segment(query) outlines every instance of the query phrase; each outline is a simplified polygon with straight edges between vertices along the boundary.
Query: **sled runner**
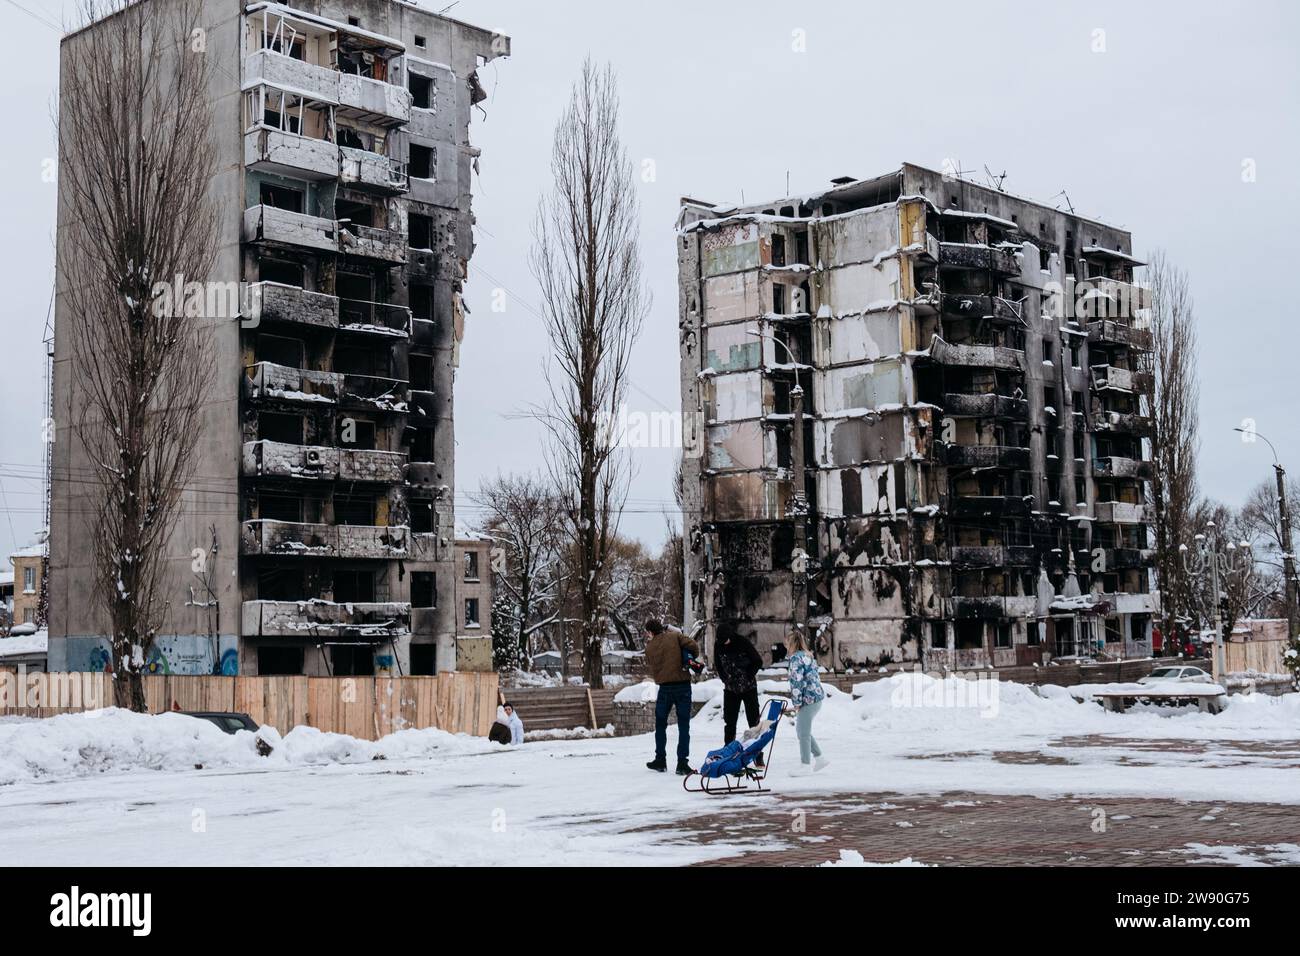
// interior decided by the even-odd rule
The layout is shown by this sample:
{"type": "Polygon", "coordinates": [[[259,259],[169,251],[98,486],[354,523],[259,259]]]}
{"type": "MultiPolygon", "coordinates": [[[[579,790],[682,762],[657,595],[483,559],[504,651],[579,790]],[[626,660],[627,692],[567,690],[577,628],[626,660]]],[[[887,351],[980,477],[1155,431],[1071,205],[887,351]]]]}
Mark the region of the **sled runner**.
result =
{"type": "Polygon", "coordinates": [[[764,730],[755,738],[747,742],[735,740],[709,753],[698,771],[683,778],[683,788],[689,792],[701,792],[713,795],[722,795],[740,792],[771,793],[762,786],[770,765],[775,736],[786,704],[782,699],[770,699],[767,704],[759,725],[764,730]],[[764,755],[764,767],[756,768],[752,764],[760,755],[764,755]]]}

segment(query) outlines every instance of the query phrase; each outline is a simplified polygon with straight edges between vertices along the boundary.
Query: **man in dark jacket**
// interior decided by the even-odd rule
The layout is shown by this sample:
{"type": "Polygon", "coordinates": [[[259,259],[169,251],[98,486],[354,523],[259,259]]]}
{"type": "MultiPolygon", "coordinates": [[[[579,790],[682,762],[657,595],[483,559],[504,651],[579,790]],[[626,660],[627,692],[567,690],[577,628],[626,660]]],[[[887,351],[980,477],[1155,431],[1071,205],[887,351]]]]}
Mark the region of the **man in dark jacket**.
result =
{"type": "Polygon", "coordinates": [[[685,661],[685,652],[698,656],[701,652],[698,644],[679,630],[666,627],[655,618],[645,623],[646,640],[645,661],[651,677],[658,686],[655,715],[655,758],[646,765],[650,770],[666,772],[666,735],[669,712],[676,710],[678,731],[677,762],[676,773],[686,775],[694,772],[689,765],[689,727],[691,716],[692,695],[689,671],[685,661]]]}
{"type": "Polygon", "coordinates": [[[724,686],[723,706],[724,724],[724,744],[734,741],[740,705],[744,704],[748,727],[757,726],[760,711],[758,698],[757,675],[762,666],[762,659],[751,641],[740,635],[732,625],[719,625],[714,655],[716,667],[724,686]]]}

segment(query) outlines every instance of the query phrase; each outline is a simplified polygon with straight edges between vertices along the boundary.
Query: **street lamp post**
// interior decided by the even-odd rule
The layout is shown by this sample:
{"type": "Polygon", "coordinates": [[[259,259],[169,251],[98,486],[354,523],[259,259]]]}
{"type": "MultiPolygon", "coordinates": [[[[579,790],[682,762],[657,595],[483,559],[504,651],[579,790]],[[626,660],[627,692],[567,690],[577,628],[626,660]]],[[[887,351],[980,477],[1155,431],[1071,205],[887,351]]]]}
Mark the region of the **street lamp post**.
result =
{"type": "Polygon", "coordinates": [[[746,329],[746,333],[781,346],[795,369],[795,382],[790,392],[793,419],[791,443],[793,502],[789,511],[794,520],[795,549],[792,558],[793,583],[792,590],[794,623],[802,633],[806,628],[808,602],[807,593],[807,513],[806,474],[803,445],[803,390],[799,382],[798,369],[799,363],[786,343],[758,329],[746,329]]]}
{"type": "Polygon", "coordinates": [[[1285,607],[1288,624],[1288,638],[1294,638],[1300,628],[1300,599],[1294,553],[1291,520],[1286,492],[1285,471],[1278,458],[1276,449],[1267,438],[1253,429],[1249,431],[1240,427],[1233,430],[1243,434],[1263,439],[1273,453],[1279,516],[1279,522],[1285,583],[1285,607]]]}
{"type": "Polygon", "coordinates": [[[1221,607],[1221,578],[1249,572],[1252,560],[1249,543],[1242,541],[1240,548],[1230,540],[1221,551],[1217,526],[1212,521],[1207,523],[1207,532],[1195,535],[1195,547],[1190,550],[1186,544],[1178,546],[1184,569],[1190,577],[1203,578],[1208,574],[1210,578],[1214,635],[1212,651],[1212,670],[1215,681],[1219,681],[1226,668],[1221,607]]]}

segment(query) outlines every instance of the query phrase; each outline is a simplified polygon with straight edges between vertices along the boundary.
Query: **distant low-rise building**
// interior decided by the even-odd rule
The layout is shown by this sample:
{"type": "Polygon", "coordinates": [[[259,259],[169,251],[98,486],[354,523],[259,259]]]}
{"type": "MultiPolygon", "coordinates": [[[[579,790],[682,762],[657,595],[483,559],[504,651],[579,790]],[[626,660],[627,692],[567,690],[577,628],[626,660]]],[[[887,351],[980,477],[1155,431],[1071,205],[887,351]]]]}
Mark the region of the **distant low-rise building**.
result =
{"type": "Polygon", "coordinates": [[[44,623],[38,621],[41,591],[48,546],[43,534],[41,540],[12,554],[9,559],[13,569],[11,603],[10,611],[14,625],[44,623]]]}
{"type": "Polygon", "coordinates": [[[466,671],[486,671],[493,669],[493,655],[491,626],[492,598],[491,556],[492,541],[484,536],[458,527],[454,546],[457,572],[455,583],[457,625],[456,630],[455,669],[466,671]]]}

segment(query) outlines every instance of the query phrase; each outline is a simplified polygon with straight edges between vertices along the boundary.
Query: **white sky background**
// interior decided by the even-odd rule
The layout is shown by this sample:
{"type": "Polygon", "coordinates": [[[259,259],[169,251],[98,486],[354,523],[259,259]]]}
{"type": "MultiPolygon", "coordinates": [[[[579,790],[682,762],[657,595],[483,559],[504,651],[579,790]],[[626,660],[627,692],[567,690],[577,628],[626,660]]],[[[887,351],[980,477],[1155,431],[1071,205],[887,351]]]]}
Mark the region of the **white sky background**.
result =
{"type": "MultiPolygon", "coordinates": [[[[640,3],[461,0],[449,15],[512,35],[515,54],[482,70],[488,116],[476,115],[471,138],[484,151],[475,190],[478,248],[470,266],[468,322],[456,392],[458,506],[485,476],[542,467],[541,429],[532,421],[510,417],[541,397],[545,340],[527,260],[531,219],[548,174],[551,131],[586,53],[614,64],[621,78],[623,139],[634,161],[654,160],[656,181],[641,183],[643,255],[655,302],[634,360],[631,412],[679,409],[674,221],[682,194],[719,202],[768,200],[792,192],[820,190],[835,176],[871,177],[908,160],[936,168],[950,156],[965,170],[1007,172],[1007,190],[1044,201],[1066,189],[1077,211],[1131,229],[1139,258],[1162,246],[1190,275],[1200,321],[1202,386],[1202,487],[1207,494],[1237,505],[1255,483],[1272,475],[1266,445],[1243,445],[1231,428],[1252,417],[1300,481],[1296,383],[1295,233],[1300,224],[1300,181],[1293,166],[1300,140],[1296,6],[1286,3],[925,3],[656,2],[640,3]],[[492,311],[493,289],[507,289],[503,314],[492,311]],[[794,30],[806,31],[806,53],[791,49],[794,30]],[[1242,182],[1245,159],[1255,160],[1257,181],[1242,182]],[[1092,52],[1097,29],[1105,30],[1105,52],[1092,52]]],[[[41,464],[42,334],[53,275],[54,185],[41,181],[42,162],[54,155],[50,110],[55,96],[59,34],[5,0],[0,0],[0,31],[6,40],[0,110],[6,121],[0,171],[5,226],[0,231],[0,487],[0,555],[28,540],[40,524],[39,483],[10,476],[41,464]]],[[[635,451],[638,472],[623,530],[656,545],[662,538],[675,450],[635,451]]],[[[72,0],[16,0],[57,23],[72,0]]]]}

